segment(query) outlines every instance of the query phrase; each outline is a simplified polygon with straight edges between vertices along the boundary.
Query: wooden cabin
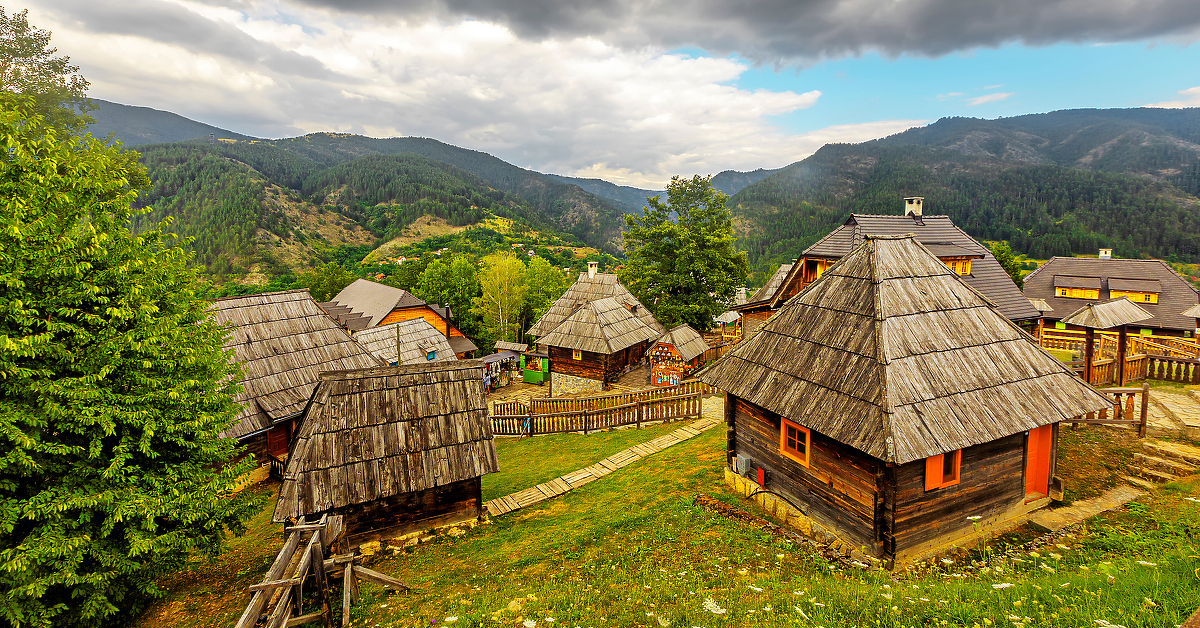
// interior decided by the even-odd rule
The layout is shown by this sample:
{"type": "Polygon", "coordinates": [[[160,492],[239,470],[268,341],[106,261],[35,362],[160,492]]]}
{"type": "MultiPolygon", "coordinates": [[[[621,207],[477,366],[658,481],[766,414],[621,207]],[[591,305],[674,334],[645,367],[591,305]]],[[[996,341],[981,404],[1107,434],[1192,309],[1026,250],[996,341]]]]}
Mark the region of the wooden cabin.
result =
{"type": "Polygon", "coordinates": [[[1042,300],[1052,309],[1045,314],[1046,325],[1061,329],[1081,329],[1060,322],[1070,313],[1089,303],[1099,303],[1125,297],[1151,314],[1151,318],[1126,330],[1136,334],[1163,336],[1192,337],[1197,329],[1195,317],[1185,315],[1185,311],[1200,303],[1200,292],[1166,263],[1160,260],[1054,257],[1025,277],[1023,290],[1026,298],[1042,300]]]}
{"type": "Polygon", "coordinates": [[[598,392],[635,366],[642,360],[651,341],[661,334],[647,324],[640,317],[613,298],[609,297],[585,303],[547,334],[539,339],[539,344],[547,347],[550,364],[551,386],[550,395],[580,392],[598,392]]]}
{"type": "Polygon", "coordinates": [[[727,480],[741,490],[766,488],[798,506],[777,502],[789,524],[848,553],[903,563],[941,552],[975,534],[1003,529],[1031,510],[1047,504],[1053,487],[1058,423],[1112,404],[1048,353],[913,236],[869,236],[749,337],[700,375],[701,380],[726,392],[727,480]]]}
{"type": "Polygon", "coordinates": [[[656,337],[667,331],[654,317],[619,281],[617,275],[597,272],[598,266],[597,262],[589,262],[587,271],[580,274],[578,278],[532,327],[526,333],[538,339],[538,344],[542,344],[540,338],[552,332],[581,306],[587,303],[606,298],[612,298],[623,307],[631,312],[646,325],[657,332],[656,337]]]}
{"type": "Polygon", "coordinates": [[[318,381],[320,371],[365,368],[382,364],[325,314],[305,289],[216,299],[209,308],[209,313],[216,322],[227,326],[229,334],[223,346],[243,368],[242,389],[234,399],[242,407],[232,423],[220,436],[240,440],[261,461],[286,456],[294,425],[318,381]]]}
{"type": "Polygon", "coordinates": [[[365,329],[354,333],[353,338],[383,363],[391,365],[410,365],[457,360],[458,357],[446,338],[422,317],[365,329]]]}
{"type": "Polygon", "coordinates": [[[676,385],[699,366],[698,360],[710,347],[696,330],[685,324],[671,329],[652,345],[648,355],[651,367],[649,372],[650,384],[657,386],[669,386],[676,385]]]}
{"type": "Polygon", "coordinates": [[[479,348],[450,322],[452,315],[450,307],[430,304],[402,289],[362,279],[358,279],[337,294],[331,301],[319,304],[323,309],[349,331],[354,332],[392,323],[422,318],[446,337],[458,358],[470,357],[479,348]]]}
{"type": "Polygon", "coordinates": [[[485,514],[480,478],[499,469],[480,376],[481,362],[470,360],[325,373],[306,406],[290,453],[273,518],[275,522],[290,522],[303,515],[312,522],[324,514],[343,515],[348,543],[353,547],[365,542],[398,538],[423,530],[475,520],[485,514]]]}
{"type": "Polygon", "coordinates": [[[746,305],[737,307],[743,318],[743,333],[748,336],[785,303],[817,279],[829,268],[869,236],[915,234],[916,239],[966,283],[992,301],[1003,315],[1013,321],[1036,321],[1040,316],[996,260],[989,249],[955,226],[948,216],[923,215],[923,197],[904,198],[905,215],[870,215],[852,214],[843,225],[811,246],[792,264],[784,264],[764,287],[755,293],[746,305]]]}
{"type": "MultiPolygon", "coordinates": [[[[742,314],[735,309],[730,309],[713,319],[717,326],[716,330],[720,335],[720,343],[725,344],[734,344],[740,341],[742,337],[742,314]]],[[[742,287],[736,291],[734,307],[744,305],[748,302],[747,289],[742,287]]]]}

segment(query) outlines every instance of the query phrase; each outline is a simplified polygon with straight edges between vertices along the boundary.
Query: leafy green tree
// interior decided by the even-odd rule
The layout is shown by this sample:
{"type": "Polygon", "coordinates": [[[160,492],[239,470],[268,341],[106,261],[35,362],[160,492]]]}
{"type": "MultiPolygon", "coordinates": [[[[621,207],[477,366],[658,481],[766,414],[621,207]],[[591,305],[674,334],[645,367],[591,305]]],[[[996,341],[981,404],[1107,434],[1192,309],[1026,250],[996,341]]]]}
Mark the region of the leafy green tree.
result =
{"type": "Polygon", "coordinates": [[[746,253],[735,250],[730,211],[725,204],[727,196],[712,186],[710,177],[695,176],[689,180],[675,175],[667,186],[665,203],[656,197],[650,197],[641,217],[626,214],[627,229],[623,236],[628,260],[619,274],[622,282],[661,321],[671,325],[685,323],[701,331],[712,328],[712,319],[732,306],[737,287],[744,285],[747,272],[746,253]],[[677,220],[671,221],[671,213],[676,214],[677,220]]]}
{"type": "Polygon", "coordinates": [[[341,290],[358,279],[356,275],[336,262],[329,262],[307,273],[303,273],[298,279],[298,284],[302,287],[307,287],[315,301],[324,302],[328,301],[338,294],[341,290]]]}
{"type": "Polygon", "coordinates": [[[1023,289],[1023,282],[1020,262],[1017,260],[1007,242],[1002,241],[995,243],[992,247],[992,254],[1019,289],[1023,289]]]}
{"type": "Polygon", "coordinates": [[[186,568],[190,556],[217,554],[228,531],[241,532],[243,521],[260,506],[253,495],[233,492],[250,463],[231,463],[238,445],[217,435],[233,420],[237,369],[221,349],[226,331],[207,318],[207,304],[193,296],[200,286],[197,267],[189,268],[189,255],[156,229],[133,234],[129,227],[136,190],[148,184],[136,154],[75,137],[63,139],[37,115],[33,99],[0,94],[0,383],[0,625],[45,627],[113,625],[129,619],[157,593],[156,578],[186,568]]]}
{"type": "Polygon", "coordinates": [[[480,317],[472,311],[474,300],[480,296],[480,286],[477,268],[466,255],[454,255],[450,259],[438,258],[432,261],[420,275],[413,293],[420,298],[428,302],[447,305],[451,308],[457,328],[469,337],[476,338],[481,330],[480,317]]]}
{"type": "Polygon", "coordinates": [[[519,317],[524,305],[527,288],[523,280],[525,267],[521,260],[510,254],[502,253],[494,253],[483,258],[483,266],[479,276],[481,294],[475,301],[474,312],[482,318],[484,327],[495,340],[515,341],[518,334],[519,317]]]}
{"type": "Polygon", "coordinates": [[[542,316],[549,308],[566,290],[570,285],[566,277],[562,272],[540,256],[533,256],[524,272],[524,280],[527,292],[525,305],[526,315],[521,328],[526,329],[542,316]]]}
{"type": "Polygon", "coordinates": [[[49,46],[51,32],[29,25],[26,10],[9,15],[0,6],[0,91],[24,95],[33,98],[33,112],[42,115],[44,124],[79,135],[92,120],[86,113],[95,108],[85,96],[89,83],[78,73],[78,66],[72,65],[67,56],[56,56],[57,49],[49,46]]]}

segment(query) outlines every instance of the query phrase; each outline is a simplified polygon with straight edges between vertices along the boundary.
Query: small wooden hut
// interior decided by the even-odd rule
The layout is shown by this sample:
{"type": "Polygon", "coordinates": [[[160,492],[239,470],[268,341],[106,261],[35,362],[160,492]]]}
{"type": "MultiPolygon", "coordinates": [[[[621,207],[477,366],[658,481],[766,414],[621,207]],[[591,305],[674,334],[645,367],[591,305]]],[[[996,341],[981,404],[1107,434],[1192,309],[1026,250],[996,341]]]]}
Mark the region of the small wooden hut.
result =
{"type": "Polygon", "coordinates": [[[286,522],[305,515],[310,522],[325,514],[342,514],[348,541],[352,547],[368,541],[397,538],[424,529],[465,522],[483,516],[481,476],[499,470],[491,428],[479,374],[482,363],[472,360],[325,373],[307,405],[293,443],[273,518],[274,522],[286,522]]]}
{"type": "Polygon", "coordinates": [[[612,298],[632,313],[647,326],[655,330],[658,336],[667,331],[642,304],[620,283],[616,274],[599,273],[597,262],[588,262],[588,271],[580,274],[576,281],[554,302],[543,316],[528,330],[528,334],[539,339],[538,344],[543,344],[540,339],[553,331],[584,304],[606,298],[612,298]]]}
{"type": "Polygon", "coordinates": [[[1128,342],[1127,325],[1152,319],[1153,315],[1126,297],[1120,297],[1103,303],[1095,304],[1086,304],[1063,318],[1061,322],[1074,327],[1083,327],[1086,331],[1084,346],[1084,379],[1091,384],[1107,384],[1115,381],[1118,386],[1124,386],[1126,381],[1126,358],[1128,342]],[[1105,372],[1098,372],[1096,354],[1096,330],[1116,330],[1118,334],[1117,350],[1113,359],[1106,361],[1110,366],[1105,366],[1105,372]]]}
{"type": "Polygon", "coordinates": [[[755,336],[748,338],[699,376],[701,380],[725,391],[728,431],[726,479],[740,487],[766,488],[805,510],[788,511],[788,521],[824,541],[871,556],[902,563],[937,553],[977,532],[1000,528],[1028,511],[1048,503],[1054,469],[1057,423],[1112,405],[1110,400],[1075,376],[911,235],[869,237],[769,319],[755,336]]]}
{"type": "Polygon", "coordinates": [[[583,304],[548,334],[539,339],[539,344],[547,346],[551,373],[551,394],[600,391],[642,360],[650,342],[658,337],[660,332],[649,326],[636,314],[613,298],[609,297],[583,304]]]}
{"type": "Polygon", "coordinates": [[[657,386],[669,386],[676,385],[697,367],[699,358],[710,348],[697,331],[685,324],[671,329],[653,344],[648,355],[651,366],[649,375],[651,384],[657,386]]]}
{"type": "Polygon", "coordinates": [[[452,361],[458,359],[447,338],[422,317],[355,331],[353,338],[384,363],[391,365],[411,365],[431,362],[452,361]]]}

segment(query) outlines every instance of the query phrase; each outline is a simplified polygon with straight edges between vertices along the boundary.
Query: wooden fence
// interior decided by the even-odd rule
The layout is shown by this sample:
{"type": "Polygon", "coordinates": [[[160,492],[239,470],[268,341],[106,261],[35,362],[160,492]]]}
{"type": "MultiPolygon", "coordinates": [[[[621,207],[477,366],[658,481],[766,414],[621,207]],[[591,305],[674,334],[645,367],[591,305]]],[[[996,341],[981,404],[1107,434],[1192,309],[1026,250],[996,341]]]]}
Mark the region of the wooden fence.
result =
{"type": "Polygon", "coordinates": [[[1102,389],[1101,392],[1105,393],[1113,399],[1112,407],[1075,418],[1072,422],[1073,429],[1078,427],[1079,423],[1088,424],[1123,425],[1137,428],[1139,437],[1145,437],[1147,432],[1147,423],[1149,399],[1149,384],[1145,383],[1140,387],[1102,389]]]}
{"type": "MultiPolygon", "coordinates": [[[[1154,335],[1127,334],[1127,355],[1147,355],[1182,358],[1200,358],[1200,343],[1184,338],[1154,335]]],[[[1040,341],[1043,348],[1073,351],[1083,354],[1086,332],[1073,330],[1044,329],[1040,341]]],[[[1096,357],[1116,358],[1118,332],[1097,331],[1095,353],[1096,357]]]]}
{"type": "Polygon", "coordinates": [[[675,386],[654,388],[628,393],[620,393],[574,398],[532,398],[528,404],[518,401],[493,401],[493,416],[510,416],[536,414],[548,415],[620,407],[640,401],[700,393],[710,395],[719,392],[714,388],[697,380],[681,382],[675,386]]]}
{"type": "Polygon", "coordinates": [[[493,434],[503,436],[529,436],[543,434],[578,432],[586,433],[634,424],[639,430],[643,423],[672,420],[680,418],[701,416],[704,393],[702,389],[693,393],[638,399],[630,403],[592,409],[585,408],[551,413],[529,413],[522,415],[496,415],[492,417],[493,434]]]}
{"type": "Polygon", "coordinates": [[[334,572],[341,570],[343,579],[342,626],[349,626],[349,607],[358,597],[358,579],[370,582],[395,590],[408,590],[407,584],[359,565],[360,557],[354,554],[334,555],[326,560],[325,556],[342,543],[343,521],[340,515],[323,515],[317,523],[308,524],[302,516],[296,524],[287,529],[285,542],[261,583],[247,587],[252,598],[234,628],[281,628],[319,622],[326,628],[334,626],[329,590],[334,572]],[[307,614],[303,613],[304,588],[306,581],[317,588],[320,608],[307,614]]]}

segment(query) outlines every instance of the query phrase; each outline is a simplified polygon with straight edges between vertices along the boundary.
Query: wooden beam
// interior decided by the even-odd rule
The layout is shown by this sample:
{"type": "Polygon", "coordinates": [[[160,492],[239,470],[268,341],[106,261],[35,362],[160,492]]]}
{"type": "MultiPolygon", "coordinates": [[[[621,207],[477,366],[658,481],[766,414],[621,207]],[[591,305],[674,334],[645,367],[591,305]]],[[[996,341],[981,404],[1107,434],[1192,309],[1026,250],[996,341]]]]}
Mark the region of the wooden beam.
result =
{"type": "Polygon", "coordinates": [[[247,591],[252,592],[268,590],[281,587],[293,586],[302,582],[302,578],[293,578],[289,579],[272,581],[251,585],[247,587],[247,591]]]}
{"type": "Polygon", "coordinates": [[[395,590],[402,591],[412,589],[409,585],[399,580],[359,565],[353,565],[353,575],[359,579],[386,587],[395,590]]]}
{"type": "Polygon", "coordinates": [[[290,627],[321,621],[323,617],[321,612],[319,611],[288,619],[284,626],[290,627]]]}
{"type": "MultiPolygon", "coordinates": [[[[280,579],[299,543],[301,534],[289,534],[284,545],[276,556],[264,579],[268,581],[280,579]]],[[[256,624],[267,600],[266,594],[257,591],[252,596],[249,604],[234,628],[250,628],[256,624]]],[[[302,516],[298,521],[299,524],[305,524],[302,516]]]]}

